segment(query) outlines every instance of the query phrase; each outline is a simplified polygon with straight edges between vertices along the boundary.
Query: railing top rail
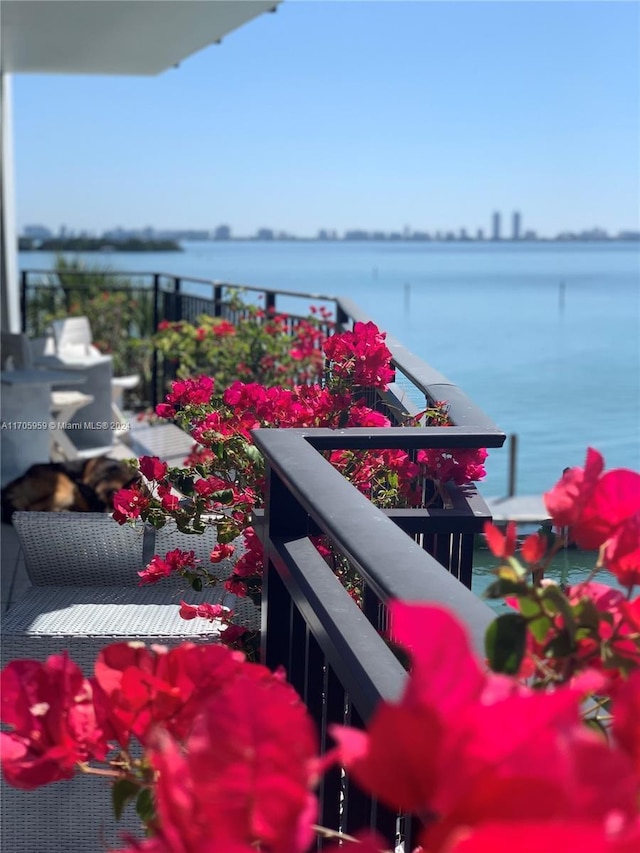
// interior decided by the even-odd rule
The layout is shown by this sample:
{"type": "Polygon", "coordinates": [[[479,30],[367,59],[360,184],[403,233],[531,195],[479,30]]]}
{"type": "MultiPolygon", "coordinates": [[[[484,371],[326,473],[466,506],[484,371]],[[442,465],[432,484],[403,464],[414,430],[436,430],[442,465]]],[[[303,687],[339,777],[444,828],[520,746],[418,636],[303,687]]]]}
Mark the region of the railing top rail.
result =
{"type": "Polygon", "coordinates": [[[398,701],[406,684],[407,673],[364,613],[352,599],[308,538],[273,542],[279,561],[286,567],[288,588],[300,612],[315,636],[327,659],[343,685],[348,689],[349,697],[364,720],[368,720],[382,698],[388,701],[398,701]]]}
{"type": "Polygon", "coordinates": [[[116,277],[121,276],[152,277],[156,276],[169,279],[178,279],[182,282],[190,282],[210,286],[218,286],[259,293],[274,293],[279,295],[297,297],[307,299],[320,299],[326,301],[339,302],[339,297],[331,295],[301,291],[284,290],[263,286],[249,285],[230,282],[223,280],[201,278],[193,276],[162,272],[144,271],[94,270],[64,270],[58,271],[49,269],[45,270],[32,268],[21,271],[27,274],[75,276],[87,276],[87,275],[116,277]]]}
{"type": "Polygon", "coordinates": [[[398,599],[440,604],[454,611],[469,628],[475,648],[482,650],[485,631],[492,619],[492,611],[407,535],[389,518],[354,487],[324,458],[312,447],[317,431],[259,429],[252,432],[255,442],[281,480],[317,525],[328,534],[382,600],[398,599]]]}
{"type": "Polygon", "coordinates": [[[396,449],[457,448],[502,447],[506,435],[498,429],[486,429],[467,426],[463,427],[453,427],[432,426],[430,427],[385,427],[377,428],[363,427],[339,429],[320,428],[316,429],[287,429],[288,433],[300,435],[318,450],[342,449],[396,449]]]}

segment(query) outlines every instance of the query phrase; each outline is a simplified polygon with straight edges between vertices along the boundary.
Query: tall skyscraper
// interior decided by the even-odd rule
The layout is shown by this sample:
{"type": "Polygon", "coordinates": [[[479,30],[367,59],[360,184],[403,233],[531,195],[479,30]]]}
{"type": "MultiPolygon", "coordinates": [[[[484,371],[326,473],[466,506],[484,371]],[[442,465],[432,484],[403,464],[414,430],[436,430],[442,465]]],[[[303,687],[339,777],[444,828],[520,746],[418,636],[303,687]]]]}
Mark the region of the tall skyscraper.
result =
{"type": "Polygon", "coordinates": [[[500,213],[496,212],[493,215],[493,219],[492,240],[501,240],[500,230],[501,232],[501,218],[500,213]]]}
{"type": "Polygon", "coordinates": [[[519,240],[521,236],[521,216],[519,212],[513,212],[512,229],[512,240],[519,240]]]}

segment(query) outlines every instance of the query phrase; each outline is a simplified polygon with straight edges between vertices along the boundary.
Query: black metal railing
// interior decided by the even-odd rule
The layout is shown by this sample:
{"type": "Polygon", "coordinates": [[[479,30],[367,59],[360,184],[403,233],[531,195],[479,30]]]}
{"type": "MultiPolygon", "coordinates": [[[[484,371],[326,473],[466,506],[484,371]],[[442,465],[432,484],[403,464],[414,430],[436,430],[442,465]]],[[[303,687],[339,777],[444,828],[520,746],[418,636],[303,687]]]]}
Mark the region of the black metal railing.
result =
{"type": "MultiPolygon", "coordinates": [[[[44,336],[52,315],[69,313],[82,296],[95,291],[101,281],[103,290],[128,293],[144,302],[138,321],[121,330],[123,337],[151,338],[161,320],[194,322],[201,313],[236,321],[239,316],[232,297],[240,295],[249,300],[259,300],[263,308],[286,312],[294,323],[299,318],[309,316],[309,306],[321,304],[328,307],[338,330],[350,329],[356,321],[368,322],[371,318],[348,298],[297,291],[282,290],[203,279],[148,272],[109,272],[22,270],[21,277],[22,330],[32,337],[44,336]]],[[[496,429],[495,425],[457,386],[412,353],[393,337],[387,336],[387,343],[393,355],[393,365],[399,375],[406,380],[404,388],[397,382],[391,388],[387,409],[393,420],[399,420],[393,412],[413,414],[438,400],[449,402],[451,420],[456,426],[470,425],[480,429],[496,429]]],[[[146,385],[146,402],[155,406],[164,396],[173,368],[153,349],[146,385]]]]}
{"type": "MultiPolygon", "coordinates": [[[[300,319],[308,317],[311,304],[326,304],[337,321],[346,319],[335,297],[241,285],[204,279],[149,272],[124,272],[65,269],[59,271],[30,269],[21,271],[21,305],[22,331],[34,338],[45,336],[52,319],[72,314],[96,313],[100,316],[102,308],[100,301],[102,293],[127,295],[133,305],[119,331],[118,347],[124,351],[123,361],[128,361],[127,371],[140,373],[143,378],[140,388],[141,404],[154,406],[164,398],[169,383],[175,376],[175,366],[151,346],[147,352],[134,345],[142,341],[150,341],[161,320],[196,322],[200,315],[216,316],[234,322],[247,313],[237,307],[237,297],[268,310],[282,311],[285,301],[291,329],[300,319]]],[[[332,325],[319,321],[320,329],[328,333],[332,325]]]]}
{"type": "MultiPolygon", "coordinates": [[[[399,699],[407,673],[381,635],[387,625],[387,605],[392,599],[440,604],[454,611],[467,626],[476,649],[482,650],[484,633],[492,617],[490,609],[451,575],[438,561],[403,533],[397,514],[377,509],[333,468],[320,452],[329,448],[443,447],[447,431],[447,445],[476,446],[480,436],[467,428],[433,429],[337,430],[255,430],[254,437],[267,462],[267,502],[261,533],[265,550],[265,573],[262,623],[263,659],[270,667],[285,666],[290,680],[303,697],[321,731],[321,744],[326,749],[329,745],[331,724],[363,726],[369,720],[379,701],[399,699]],[[357,570],[364,583],[364,606],[361,610],[330,569],[310,538],[319,535],[326,536],[357,570]]],[[[413,850],[416,828],[415,820],[390,812],[358,789],[339,767],[334,769],[321,784],[322,823],[349,833],[369,826],[413,850]]],[[[428,520],[432,528],[449,537],[449,523],[445,515],[428,520]]],[[[500,446],[503,439],[498,431],[482,436],[484,445],[500,446]]],[[[406,523],[421,531],[426,518],[419,514],[409,523],[410,511],[405,511],[406,523]]]]}

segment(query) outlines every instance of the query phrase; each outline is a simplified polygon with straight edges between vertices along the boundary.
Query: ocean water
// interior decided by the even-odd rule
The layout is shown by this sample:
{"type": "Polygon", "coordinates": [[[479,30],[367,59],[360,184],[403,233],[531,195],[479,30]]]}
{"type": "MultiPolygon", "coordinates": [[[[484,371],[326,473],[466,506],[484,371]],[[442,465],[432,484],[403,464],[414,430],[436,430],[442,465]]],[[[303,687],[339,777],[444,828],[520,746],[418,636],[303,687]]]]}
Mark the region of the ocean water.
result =
{"type": "MultiPolygon", "coordinates": [[[[119,270],[160,272],[289,290],[350,297],[382,327],[459,386],[506,432],[518,434],[517,491],[521,494],[538,494],[553,486],[565,466],[581,465],[588,445],[601,450],[608,466],[640,469],[640,243],[585,244],[581,243],[482,244],[339,242],[230,242],[226,243],[186,243],[184,253],[86,254],[85,261],[119,270]]],[[[491,451],[481,492],[488,497],[507,493],[508,452],[504,449],[491,451]]],[[[50,269],[55,258],[46,252],[20,253],[20,268],[50,269]]]]}

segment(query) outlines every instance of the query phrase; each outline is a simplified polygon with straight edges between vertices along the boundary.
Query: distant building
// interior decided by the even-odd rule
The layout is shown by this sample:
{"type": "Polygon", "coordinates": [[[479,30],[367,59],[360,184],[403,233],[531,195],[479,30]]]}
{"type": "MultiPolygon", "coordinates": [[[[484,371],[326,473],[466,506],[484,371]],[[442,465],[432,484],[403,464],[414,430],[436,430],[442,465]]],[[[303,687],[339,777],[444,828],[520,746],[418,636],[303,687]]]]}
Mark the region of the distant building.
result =
{"type": "Polygon", "coordinates": [[[460,241],[469,241],[470,239],[466,229],[465,228],[461,228],[459,233],[459,237],[460,241]]]}
{"type": "Polygon", "coordinates": [[[218,240],[222,241],[231,239],[231,228],[227,225],[219,225],[215,230],[213,236],[214,240],[218,240]]]}
{"type": "Polygon", "coordinates": [[[521,216],[519,212],[514,212],[512,222],[512,240],[516,241],[520,239],[521,235],[521,216]]]}
{"type": "Polygon", "coordinates": [[[344,240],[354,241],[369,240],[369,233],[365,231],[361,230],[351,230],[345,232],[344,236],[344,240]]]}
{"type": "Polygon", "coordinates": [[[537,239],[537,232],[534,230],[526,230],[523,235],[523,239],[529,241],[536,241],[537,239]]]}
{"type": "Polygon", "coordinates": [[[492,227],[492,239],[498,242],[501,238],[501,217],[500,213],[496,212],[493,214],[492,227]]]}
{"type": "Polygon", "coordinates": [[[480,241],[484,240],[484,233],[483,229],[478,229],[476,233],[476,240],[480,241]]]}
{"type": "Polygon", "coordinates": [[[53,235],[50,229],[41,225],[26,225],[23,230],[23,235],[31,239],[40,240],[50,239],[53,235]]]}
{"type": "Polygon", "coordinates": [[[273,230],[265,228],[261,228],[263,229],[259,229],[256,235],[256,239],[261,240],[274,240],[274,234],[273,230]]]}
{"type": "Polygon", "coordinates": [[[601,228],[595,227],[595,228],[588,230],[583,231],[578,234],[578,239],[587,241],[598,240],[605,240],[609,239],[609,235],[605,230],[601,228]]]}

